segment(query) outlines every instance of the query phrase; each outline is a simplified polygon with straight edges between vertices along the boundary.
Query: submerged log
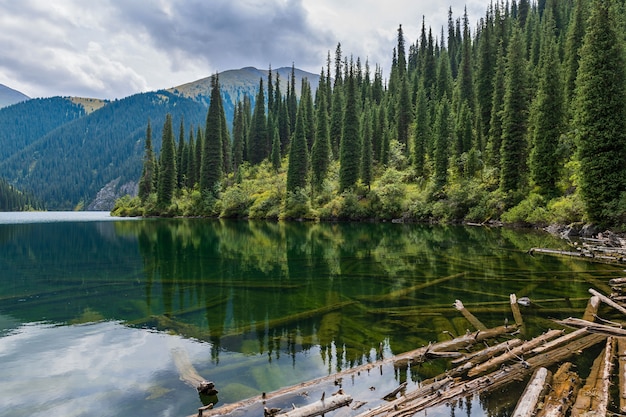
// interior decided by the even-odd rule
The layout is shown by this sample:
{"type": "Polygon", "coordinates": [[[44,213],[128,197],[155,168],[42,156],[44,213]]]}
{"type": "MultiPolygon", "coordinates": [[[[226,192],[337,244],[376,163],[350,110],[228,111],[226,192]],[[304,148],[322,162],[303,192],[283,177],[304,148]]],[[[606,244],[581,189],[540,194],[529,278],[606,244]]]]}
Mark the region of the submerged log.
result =
{"type": "Polygon", "coordinates": [[[335,395],[331,395],[326,399],[324,394],[320,400],[302,407],[294,409],[284,413],[278,414],[282,417],[311,417],[323,415],[327,413],[350,404],[353,400],[351,396],[341,393],[335,395]]]}
{"type": "Polygon", "coordinates": [[[548,341],[554,339],[563,334],[563,331],[559,330],[549,330],[549,331],[520,345],[501,355],[490,359],[487,361],[473,368],[468,371],[468,376],[471,377],[479,376],[491,371],[508,362],[513,361],[523,362],[522,356],[533,349],[544,344],[548,341]]]}
{"type": "Polygon", "coordinates": [[[171,350],[172,358],[177,369],[181,380],[187,384],[195,388],[200,392],[205,393],[208,395],[213,395],[217,394],[217,390],[215,390],[215,385],[211,382],[206,380],[201,376],[198,373],[191,362],[184,348],[180,347],[176,347],[171,350]]]}
{"type": "Polygon", "coordinates": [[[549,393],[544,402],[544,406],[536,416],[539,417],[558,417],[566,415],[576,398],[576,395],[580,385],[580,378],[577,373],[571,370],[572,365],[569,361],[560,366],[554,376],[551,384],[552,388],[549,393]]]}
{"type": "Polygon", "coordinates": [[[593,295],[589,300],[586,308],[582,318],[584,320],[592,322],[594,321],[597,314],[600,302],[600,298],[597,296],[593,295]]]}
{"type": "Polygon", "coordinates": [[[521,396],[511,417],[533,417],[537,409],[538,404],[544,396],[552,376],[551,372],[544,367],[541,367],[536,370],[521,396]]]}
{"type": "Polygon", "coordinates": [[[365,300],[370,300],[376,302],[388,301],[393,300],[424,289],[460,277],[465,276],[465,272],[455,274],[448,276],[435,279],[434,280],[422,283],[409,287],[390,292],[390,293],[378,296],[359,297],[365,300]]]}
{"type": "Polygon", "coordinates": [[[510,303],[515,322],[520,328],[523,326],[523,319],[518,305],[517,300],[516,294],[510,294],[510,303]]]}
{"type": "Polygon", "coordinates": [[[463,316],[478,330],[485,330],[488,328],[470,312],[466,309],[461,300],[456,299],[454,305],[457,310],[460,311],[463,316]]]}
{"type": "Polygon", "coordinates": [[[626,315],[626,308],[623,307],[616,303],[608,297],[604,295],[593,289],[589,289],[588,291],[593,295],[599,297],[601,301],[617,310],[626,315]]]}

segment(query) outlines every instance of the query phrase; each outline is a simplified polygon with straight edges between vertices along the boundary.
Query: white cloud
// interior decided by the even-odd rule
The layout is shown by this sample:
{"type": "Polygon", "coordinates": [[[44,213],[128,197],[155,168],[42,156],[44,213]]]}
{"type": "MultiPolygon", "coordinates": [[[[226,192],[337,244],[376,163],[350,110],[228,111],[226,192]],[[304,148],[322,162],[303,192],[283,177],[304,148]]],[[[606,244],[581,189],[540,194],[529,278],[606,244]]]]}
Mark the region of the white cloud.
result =
{"type": "Polygon", "coordinates": [[[350,0],[339,2],[332,0],[249,0],[238,2],[227,0],[188,0],[184,2],[169,0],[146,2],[126,2],[119,0],[88,2],[80,0],[21,0],[0,0],[0,51],[0,82],[32,96],[72,95],[117,98],[143,91],[170,87],[205,77],[214,72],[247,66],[264,68],[295,65],[300,68],[316,73],[325,65],[328,51],[333,55],[336,44],[341,41],[344,54],[369,60],[372,67],[377,63],[386,69],[390,62],[399,24],[403,25],[407,46],[417,39],[424,15],[435,36],[439,36],[441,26],[446,24],[448,7],[451,3],[455,17],[461,17],[466,3],[472,26],[483,16],[489,0],[452,0],[448,3],[439,3],[428,0],[350,0]]]}

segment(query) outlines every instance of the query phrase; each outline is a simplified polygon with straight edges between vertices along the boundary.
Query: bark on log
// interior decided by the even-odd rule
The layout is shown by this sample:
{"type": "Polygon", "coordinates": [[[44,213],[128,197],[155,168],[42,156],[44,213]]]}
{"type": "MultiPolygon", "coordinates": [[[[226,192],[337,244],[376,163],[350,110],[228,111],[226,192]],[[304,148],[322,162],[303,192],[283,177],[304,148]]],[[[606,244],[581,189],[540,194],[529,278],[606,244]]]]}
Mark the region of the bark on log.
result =
{"type": "Polygon", "coordinates": [[[599,306],[600,302],[600,298],[597,296],[593,295],[589,300],[586,308],[582,318],[584,320],[592,322],[595,320],[599,306]]]}
{"type": "Polygon", "coordinates": [[[280,413],[280,417],[311,417],[318,416],[348,405],[352,402],[352,397],[345,394],[335,394],[337,395],[332,395],[328,398],[323,398],[315,402],[302,407],[291,410],[285,413],[280,413]]]}
{"type": "Polygon", "coordinates": [[[580,384],[580,378],[577,373],[571,370],[572,365],[569,361],[560,366],[554,375],[550,392],[544,401],[544,405],[537,415],[537,417],[558,417],[565,416],[575,400],[580,384]]]}
{"type": "Polygon", "coordinates": [[[589,333],[587,328],[582,328],[575,331],[557,339],[549,342],[543,345],[533,349],[531,351],[532,354],[537,354],[545,352],[550,350],[557,346],[565,344],[570,342],[589,333]]]}
{"type": "Polygon", "coordinates": [[[623,307],[616,303],[612,300],[604,295],[593,289],[589,289],[588,291],[593,295],[598,296],[602,302],[614,308],[622,313],[626,315],[626,308],[623,307]]]}
{"type": "Polygon", "coordinates": [[[468,371],[468,377],[475,377],[487,373],[512,360],[522,361],[521,356],[535,348],[563,334],[563,331],[559,330],[549,330],[549,331],[537,337],[532,339],[513,349],[503,354],[493,358],[475,367],[468,371]]]}
{"type": "Polygon", "coordinates": [[[488,328],[484,324],[465,308],[461,300],[456,299],[454,305],[457,310],[460,311],[463,316],[478,330],[485,330],[488,328]]]}
{"type": "Polygon", "coordinates": [[[571,417],[582,417],[590,411],[592,398],[595,394],[595,387],[601,365],[604,361],[605,350],[601,350],[603,351],[598,355],[594,361],[589,374],[582,389],[579,391],[571,411],[571,417]]]}
{"type": "Polygon", "coordinates": [[[547,387],[550,383],[551,379],[551,372],[544,367],[540,367],[535,372],[529,383],[527,385],[518,402],[512,415],[512,417],[533,417],[539,402],[545,394],[547,387]]]}
{"type": "Polygon", "coordinates": [[[620,278],[609,279],[609,285],[612,286],[625,286],[626,284],[626,278],[624,277],[620,278]]]}
{"type": "Polygon", "coordinates": [[[510,294],[510,298],[511,310],[512,310],[515,322],[520,328],[523,326],[523,319],[518,305],[517,300],[516,294],[510,294]]]}
{"type": "Polygon", "coordinates": [[[569,327],[582,329],[580,328],[585,328],[588,332],[605,334],[607,336],[626,337],[626,329],[595,323],[590,322],[579,319],[573,318],[568,318],[564,320],[555,320],[555,322],[569,327]]]}
{"type": "Polygon", "coordinates": [[[613,366],[615,349],[614,337],[609,337],[606,342],[604,360],[600,369],[596,386],[597,397],[592,398],[592,410],[595,410],[599,416],[604,416],[607,414],[610,396],[609,393],[610,380],[613,366]]]}
{"type": "Polygon", "coordinates": [[[466,382],[455,383],[429,394],[418,396],[412,401],[407,401],[402,397],[380,408],[358,415],[358,417],[371,417],[383,415],[387,417],[409,417],[427,408],[451,401],[460,397],[470,396],[477,393],[484,393],[498,389],[509,383],[522,380],[539,367],[545,367],[563,360],[570,356],[594,345],[605,339],[603,335],[592,334],[576,340],[570,344],[557,348],[550,352],[546,352],[529,359],[525,364],[517,363],[466,382]]]}
{"type": "Polygon", "coordinates": [[[620,404],[620,412],[624,414],[626,411],[626,338],[618,338],[618,352],[619,374],[619,382],[620,404]]]}
{"type": "Polygon", "coordinates": [[[451,364],[458,365],[468,362],[471,362],[475,365],[481,363],[490,358],[505,351],[509,350],[522,344],[524,342],[520,339],[516,338],[514,339],[508,340],[500,343],[496,345],[485,348],[476,352],[471,353],[461,358],[453,360],[451,364]]]}

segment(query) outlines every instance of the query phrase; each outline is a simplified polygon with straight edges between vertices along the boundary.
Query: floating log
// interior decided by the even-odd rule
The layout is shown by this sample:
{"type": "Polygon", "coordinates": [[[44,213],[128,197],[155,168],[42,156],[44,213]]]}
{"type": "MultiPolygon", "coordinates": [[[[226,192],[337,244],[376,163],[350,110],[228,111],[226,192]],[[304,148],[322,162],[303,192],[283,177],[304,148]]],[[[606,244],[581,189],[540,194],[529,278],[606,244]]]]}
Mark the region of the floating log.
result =
{"type": "Polygon", "coordinates": [[[468,362],[472,362],[474,364],[480,363],[496,355],[509,350],[518,346],[524,342],[520,339],[516,338],[509,340],[505,341],[493,346],[485,348],[476,352],[471,353],[464,356],[458,359],[453,360],[451,364],[458,365],[468,362]]]}
{"type": "Polygon", "coordinates": [[[619,338],[617,343],[618,349],[619,377],[620,411],[622,414],[626,413],[626,338],[619,338]]]}
{"type": "Polygon", "coordinates": [[[619,287],[626,286],[626,277],[623,277],[619,278],[609,279],[609,285],[613,287],[619,287]]]}
{"type": "Polygon", "coordinates": [[[384,295],[378,296],[374,296],[358,297],[364,300],[370,300],[376,302],[388,301],[396,299],[407,295],[414,292],[419,291],[432,286],[457,278],[464,276],[465,272],[455,274],[448,276],[435,279],[434,280],[418,284],[410,287],[397,290],[384,295]]]}
{"type": "Polygon", "coordinates": [[[626,329],[590,322],[584,320],[573,318],[568,318],[564,320],[555,320],[555,322],[569,327],[576,328],[583,328],[592,333],[597,333],[604,334],[608,336],[626,337],[626,329]]]}
{"type": "Polygon", "coordinates": [[[604,360],[600,369],[595,389],[596,389],[597,396],[592,399],[592,409],[600,416],[604,416],[607,414],[609,402],[609,394],[610,380],[614,361],[615,345],[613,337],[608,337],[605,348],[604,360]]]}
{"type": "Polygon", "coordinates": [[[563,331],[559,330],[550,330],[545,333],[522,344],[499,356],[493,358],[475,367],[468,371],[468,377],[475,377],[487,373],[510,361],[515,360],[522,362],[522,355],[543,344],[563,334],[563,331]]]}
{"type": "Polygon", "coordinates": [[[599,297],[601,301],[617,310],[626,315],[626,308],[623,307],[616,303],[612,300],[606,296],[593,289],[590,288],[588,291],[593,295],[599,297]]]}
{"type": "Polygon", "coordinates": [[[510,294],[510,303],[515,322],[520,328],[523,326],[523,319],[518,305],[517,300],[516,294],[510,294]]]}
{"type": "Polygon", "coordinates": [[[352,397],[342,393],[332,395],[327,398],[326,399],[324,394],[321,399],[315,402],[299,408],[296,408],[287,412],[278,414],[282,417],[311,417],[323,415],[329,412],[348,405],[353,401],[352,397]]]}
{"type": "Polygon", "coordinates": [[[392,391],[384,396],[383,395],[383,399],[388,400],[386,401],[392,400],[396,398],[398,393],[406,389],[408,383],[405,381],[392,391]]]}
{"type": "Polygon", "coordinates": [[[590,411],[592,398],[595,394],[595,387],[601,365],[604,361],[605,350],[603,349],[601,353],[595,358],[589,374],[582,389],[579,391],[571,411],[571,417],[581,417],[586,415],[590,411]]]}
{"type": "Polygon", "coordinates": [[[488,328],[470,312],[466,309],[461,300],[456,299],[454,306],[477,330],[485,330],[488,328]]]}
{"type": "Polygon", "coordinates": [[[593,295],[589,300],[586,308],[582,318],[584,320],[592,322],[594,321],[597,314],[600,302],[600,298],[597,296],[593,295]]]}
{"type": "Polygon", "coordinates": [[[551,384],[552,388],[549,393],[544,402],[544,406],[535,417],[558,417],[565,416],[575,400],[577,392],[579,388],[581,380],[577,373],[571,370],[572,365],[569,361],[560,366],[554,376],[551,384]]]}
{"type": "Polygon", "coordinates": [[[538,404],[547,391],[547,387],[551,380],[552,375],[551,372],[544,367],[541,367],[536,370],[521,396],[511,417],[533,417],[537,409],[538,404]]]}
{"type": "Polygon", "coordinates": [[[550,350],[557,346],[566,344],[572,341],[589,333],[586,327],[577,330],[564,336],[538,347],[531,350],[531,354],[537,354],[545,352],[550,350]]]}

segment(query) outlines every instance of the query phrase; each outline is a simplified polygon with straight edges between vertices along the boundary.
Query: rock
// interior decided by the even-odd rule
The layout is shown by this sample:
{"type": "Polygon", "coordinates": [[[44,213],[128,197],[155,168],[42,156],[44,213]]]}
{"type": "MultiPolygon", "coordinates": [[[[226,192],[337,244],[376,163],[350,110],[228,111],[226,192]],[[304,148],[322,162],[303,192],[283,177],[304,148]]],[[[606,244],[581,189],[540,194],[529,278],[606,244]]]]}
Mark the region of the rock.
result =
{"type": "Polygon", "coordinates": [[[112,210],[117,199],[125,195],[136,196],[138,192],[138,184],[134,180],[120,185],[121,180],[120,176],[107,184],[98,192],[94,200],[91,202],[87,208],[88,211],[108,211],[112,210]]]}

